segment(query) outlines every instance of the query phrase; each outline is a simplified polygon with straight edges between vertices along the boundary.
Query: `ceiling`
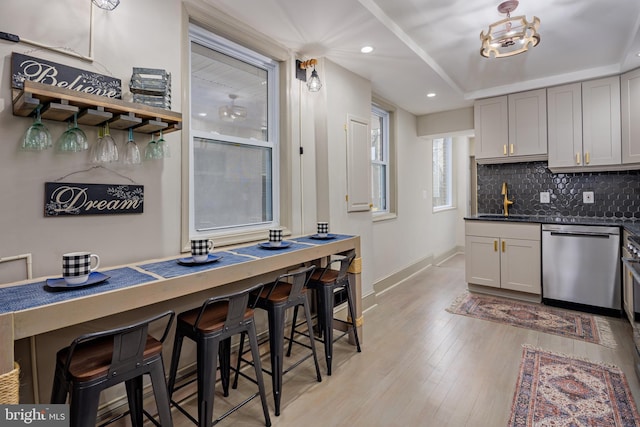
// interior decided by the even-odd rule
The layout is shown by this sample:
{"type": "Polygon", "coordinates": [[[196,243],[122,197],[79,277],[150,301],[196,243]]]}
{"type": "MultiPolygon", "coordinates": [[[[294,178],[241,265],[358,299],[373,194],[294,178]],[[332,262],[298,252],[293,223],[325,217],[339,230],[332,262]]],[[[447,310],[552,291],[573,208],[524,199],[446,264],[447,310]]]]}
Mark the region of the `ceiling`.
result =
{"type": "Polygon", "coordinates": [[[474,99],[588,79],[620,73],[640,66],[640,4],[640,0],[522,0],[512,16],[524,15],[530,20],[535,16],[540,18],[540,44],[530,51],[508,58],[488,59],[480,55],[480,32],[505,16],[497,11],[499,0],[202,0],[238,20],[295,53],[300,59],[325,58],[371,81],[375,93],[414,114],[420,115],[472,105],[474,99]],[[370,54],[360,54],[360,47],[370,45],[376,49],[370,54]],[[428,92],[437,93],[434,98],[426,98],[428,92]]]}

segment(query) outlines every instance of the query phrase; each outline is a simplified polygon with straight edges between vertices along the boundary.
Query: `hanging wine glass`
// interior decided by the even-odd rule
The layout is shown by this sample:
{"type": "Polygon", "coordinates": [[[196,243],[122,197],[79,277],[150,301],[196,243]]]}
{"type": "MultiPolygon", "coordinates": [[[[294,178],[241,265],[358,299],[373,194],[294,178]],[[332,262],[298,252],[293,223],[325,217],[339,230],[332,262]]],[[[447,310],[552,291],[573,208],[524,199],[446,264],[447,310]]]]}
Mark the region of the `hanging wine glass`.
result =
{"type": "Polygon", "coordinates": [[[161,154],[158,149],[158,145],[154,137],[154,136],[153,132],[151,135],[151,139],[147,145],[145,149],[145,151],[144,156],[145,160],[153,160],[161,158],[161,154]]]}
{"type": "Polygon", "coordinates": [[[118,161],[118,151],[116,143],[112,136],[111,137],[108,123],[106,123],[104,127],[104,134],[101,142],[97,156],[100,163],[109,163],[118,161]]]}
{"type": "Polygon", "coordinates": [[[101,127],[99,128],[98,129],[98,137],[94,144],[91,145],[89,156],[91,164],[92,163],[96,164],[101,163],[99,155],[103,138],[103,128],[101,127]]]}
{"type": "Polygon", "coordinates": [[[56,148],[57,152],[62,153],[69,153],[81,151],[81,146],[79,143],[78,138],[74,129],[71,121],[68,122],[68,127],[59,138],[56,144],[56,148]]]}
{"type": "Polygon", "coordinates": [[[130,128],[127,142],[125,144],[122,160],[124,164],[131,165],[137,165],[141,163],[141,158],[140,154],[139,149],[134,139],[133,134],[133,130],[134,129],[130,128]]]}
{"type": "Polygon", "coordinates": [[[157,141],[157,147],[160,158],[166,158],[170,157],[170,150],[168,144],[165,139],[164,140],[162,129],[159,134],[159,137],[157,141]]]}
{"type": "Polygon", "coordinates": [[[23,138],[21,149],[28,151],[37,151],[44,150],[52,146],[52,137],[48,129],[41,121],[40,106],[38,106],[36,110],[36,118],[34,122],[27,130],[23,138]]]}
{"type": "Polygon", "coordinates": [[[79,151],[87,150],[89,147],[88,143],[88,139],[85,133],[82,129],[78,127],[77,118],[77,111],[74,115],[72,131],[76,136],[79,148],[79,151]]]}

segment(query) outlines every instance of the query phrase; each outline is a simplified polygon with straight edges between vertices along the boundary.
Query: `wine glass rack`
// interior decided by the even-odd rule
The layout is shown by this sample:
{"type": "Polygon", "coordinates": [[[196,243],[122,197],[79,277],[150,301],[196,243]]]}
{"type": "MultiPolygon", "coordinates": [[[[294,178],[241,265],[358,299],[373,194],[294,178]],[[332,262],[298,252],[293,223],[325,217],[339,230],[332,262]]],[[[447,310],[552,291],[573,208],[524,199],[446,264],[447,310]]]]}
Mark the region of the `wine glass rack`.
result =
{"type": "Polygon", "coordinates": [[[135,132],[149,134],[161,131],[167,133],[181,129],[182,119],[181,113],[141,104],[81,92],[26,80],[22,90],[14,90],[13,97],[13,115],[27,117],[34,115],[39,105],[41,109],[41,117],[44,119],[64,122],[73,117],[74,113],[78,113],[78,123],[83,125],[100,126],[108,122],[111,129],[127,130],[131,128],[135,132]]]}

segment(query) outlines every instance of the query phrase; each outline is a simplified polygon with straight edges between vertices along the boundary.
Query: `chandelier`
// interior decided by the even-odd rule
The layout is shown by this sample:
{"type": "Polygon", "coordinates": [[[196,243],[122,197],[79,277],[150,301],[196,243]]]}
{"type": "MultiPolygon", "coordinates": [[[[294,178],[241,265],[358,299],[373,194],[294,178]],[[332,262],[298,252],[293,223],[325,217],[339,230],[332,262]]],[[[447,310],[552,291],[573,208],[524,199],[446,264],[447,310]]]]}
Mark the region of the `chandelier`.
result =
{"type": "Polygon", "coordinates": [[[100,8],[106,10],[110,11],[115,9],[119,4],[121,0],[92,0],[93,4],[94,4],[100,8]]]}
{"type": "Polygon", "coordinates": [[[540,40],[540,36],[537,31],[540,25],[540,19],[534,16],[532,22],[527,21],[526,16],[521,16],[511,17],[511,13],[516,9],[519,3],[517,0],[507,0],[500,4],[497,8],[500,13],[506,13],[506,18],[490,25],[487,33],[481,32],[480,37],[482,44],[480,54],[485,57],[507,57],[522,53],[539,44],[540,40]]]}
{"type": "Polygon", "coordinates": [[[237,95],[231,94],[227,96],[231,99],[231,104],[219,107],[219,116],[221,120],[229,122],[240,121],[247,119],[247,111],[246,107],[235,105],[235,100],[237,99],[237,95]]]}

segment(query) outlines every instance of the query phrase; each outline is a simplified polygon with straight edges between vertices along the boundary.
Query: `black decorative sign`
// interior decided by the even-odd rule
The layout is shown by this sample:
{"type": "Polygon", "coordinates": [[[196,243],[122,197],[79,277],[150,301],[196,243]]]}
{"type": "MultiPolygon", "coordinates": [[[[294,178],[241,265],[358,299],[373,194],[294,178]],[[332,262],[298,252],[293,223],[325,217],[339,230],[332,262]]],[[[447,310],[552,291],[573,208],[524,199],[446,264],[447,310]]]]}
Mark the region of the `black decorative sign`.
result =
{"type": "Polygon", "coordinates": [[[12,89],[23,89],[23,82],[27,80],[95,95],[104,96],[110,98],[120,99],[122,92],[120,79],[68,66],[13,52],[12,57],[12,89]]]}
{"type": "Polygon", "coordinates": [[[47,182],[45,186],[45,206],[44,213],[46,217],[55,216],[84,215],[105,215],[139,213],[143,213],[144,189],[142,185],[94,184],[47,182]]]}

